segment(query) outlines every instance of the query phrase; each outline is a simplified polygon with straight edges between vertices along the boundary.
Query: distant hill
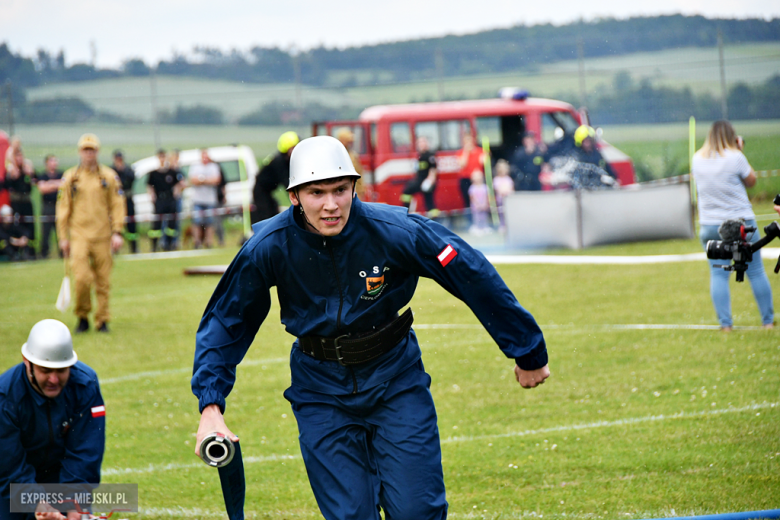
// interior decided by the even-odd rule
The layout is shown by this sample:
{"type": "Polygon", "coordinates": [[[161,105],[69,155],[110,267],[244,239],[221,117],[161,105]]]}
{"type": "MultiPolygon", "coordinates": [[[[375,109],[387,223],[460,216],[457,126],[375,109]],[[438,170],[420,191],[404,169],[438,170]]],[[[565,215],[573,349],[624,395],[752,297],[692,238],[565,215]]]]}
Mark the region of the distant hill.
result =
{"type": "Polygon", "coordinates": [[[701,16],[667,16],[632,18],[625,20],[607,19],[557,26],[549,25],[519,26],[476,33],[470,35],[423,39],[338,50],[314,49],[303,55],[302,76],[310,82],[326,81],[332,71],[379,70],[392,73],[394,81],[436,77],[439,72],[444,76],[460,76],[472,74],[496,73],[520,70],[533,70],[541,64],[548,64],[577,58],[580,43],[584,58],[607,57],[685,47],[711,47],[716,45],[718,31],[722,31],[724,44],[780,41],[780,19],[769,21],[755,19],[742,20],[709,19],[701,16]]]}
{"type": "MultiPolygon", "coordinates": [[[[555,26],[548,24],[484,31],[468,35],[421,39],[343,49],[314,48],[295,57],[283,49],[255,47],[245,52],[235,50],[225,54],[220,49],[197,48],[190,57],[179,55],[155,65],[159,74],[263,83],[287,83],[294,82],[298,66],[302,82],[314,86],[341,86],[372,85],[434,78],[533,70],[541,65],[577,58],[580,50],[585,58],[607,57],[685,47],[713,47],[721,30],[725,44],[756,42],[780,42],[780,19],[764,20],[711,19],[700,16],[669,15],[665,16],[631,18],[626,20],[606,19],[555,26]]],[[[26,87],[49,83],[79,81],[124,76],[148,76],[151,67],[139,59],[128,59],[119,70],[96,69],[86,63],[66,66],[64,54],[53,55],[43,49],[33,58],[14,55],[4,43],[0,48],[0,81],[26,87]]]]}

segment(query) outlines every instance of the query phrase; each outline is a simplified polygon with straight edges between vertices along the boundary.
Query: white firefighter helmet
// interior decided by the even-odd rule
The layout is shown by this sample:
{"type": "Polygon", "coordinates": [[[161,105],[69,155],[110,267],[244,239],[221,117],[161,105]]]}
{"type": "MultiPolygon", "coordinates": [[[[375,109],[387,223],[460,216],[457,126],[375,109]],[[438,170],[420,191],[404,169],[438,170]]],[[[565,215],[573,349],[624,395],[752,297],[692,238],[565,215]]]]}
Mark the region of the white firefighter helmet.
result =
{"type": "Polygon", "coordinates": [[[288,191],[303,184],[342,177],[349,177],[360,178],[354,167],[350,156],[343,144],[337,138],[322,135],[304,139],[293,149],[290,160],[290,173],[288,191]]]}
{"type": "Polygon", "coordinates": [[[53,319],[45,319],[35,324],[32,328],[27,341],[21,348],[22,355],[32,363],[42,367],[54,369],[69,367],[75,364],[78,358],[74,350],[70,331],[64,323],[53,319]]]}

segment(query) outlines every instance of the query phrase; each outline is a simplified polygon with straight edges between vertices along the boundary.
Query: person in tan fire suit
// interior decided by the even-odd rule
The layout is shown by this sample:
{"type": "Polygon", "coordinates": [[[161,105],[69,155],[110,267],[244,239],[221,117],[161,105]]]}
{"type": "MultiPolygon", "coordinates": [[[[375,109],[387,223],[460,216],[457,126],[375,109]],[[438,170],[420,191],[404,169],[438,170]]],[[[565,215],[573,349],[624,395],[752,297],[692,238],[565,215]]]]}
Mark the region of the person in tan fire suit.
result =
{"type": "Polygon", "coordinates": [[[74,280],[75,304],[74,313],[79,320],[76,329],[77,333],[86,332],[89,328],[88,314],[91,310],[91,287],[94,283],[97,299],[97,310],[94,317],[96,329],[100,332],[108,332],[109,310],[110,273],[113,261],[112,252],[117,252],[123,244],[122,232],[126,213],[122,184],[114,170],[98,163],[97,158],[100,142],[95,134],[83,134],[77,143],[81,164],[66,171],[59,191],[56,207],[56,221],[60,247],[65,257],[69,258],[72,276],[74,280]]]}

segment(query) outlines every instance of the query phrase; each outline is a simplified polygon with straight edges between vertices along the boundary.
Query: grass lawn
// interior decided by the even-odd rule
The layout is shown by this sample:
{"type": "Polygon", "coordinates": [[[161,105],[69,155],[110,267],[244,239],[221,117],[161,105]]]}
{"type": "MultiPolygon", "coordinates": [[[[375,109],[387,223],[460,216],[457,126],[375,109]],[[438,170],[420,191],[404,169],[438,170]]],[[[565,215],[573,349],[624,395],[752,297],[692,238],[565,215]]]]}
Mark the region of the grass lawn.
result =
{"type": "MultiPolygon", "coordinates": [[[[736,330],[730,334],[685,327],[717,324],[708,293],[708,271],[704,262],[691,263],[624,266],[501,265],[497,268],[523,305],[534,314],[547,336],[552,378],[538,390],[523,390],[513,381],[512,367],[466,307],[433,282],[423,279],[411,304],[437,408],[451,518],[650,518],[777,508],[780,485],[780,344],[777,331],[757,330],[760,320],[748,284],[731,284],[736,330]],[[639,331],[635,325],[652,325],[659,328],[639,331]]],[[[237,250],[230,247],[202,257],[144,261],[124,255],[117,258],[113,274],[111,335],[89,333],[73,339],[80,358],[98,371],[107,407],[107,448],[103,466],[104,482],[138,483],[142,512],[134,518],[224,518],[217,473],[192,455],[199,413],[189,385],[196,326],[218,278],[182,276],[183,267],[228,263],[237,250]]],[[[275,303],[239,371],[237,384],[227,403],[227,423],[241,438],[246,467],[248,518],[313,519],[320,517],[301,461],[294,418],[281,392],[289,385],[288,355],[292,339],[278,322],[279,308],[275,303]]],[[[19,349],[34,322],[56,317],[73,326],[76,318],[53,309],[63,270],[59,261],[0,265],[0,366],[5,369],[20,361],[19,349]]],[[[656,254],[700,251],[697,240],[611,246],[582,252],[586,254],[656,254]]],[[[777,292],[778,277],[768,274],[777,292]]],[[[766,258],[768,271],[776,260],[766,258]]]]}

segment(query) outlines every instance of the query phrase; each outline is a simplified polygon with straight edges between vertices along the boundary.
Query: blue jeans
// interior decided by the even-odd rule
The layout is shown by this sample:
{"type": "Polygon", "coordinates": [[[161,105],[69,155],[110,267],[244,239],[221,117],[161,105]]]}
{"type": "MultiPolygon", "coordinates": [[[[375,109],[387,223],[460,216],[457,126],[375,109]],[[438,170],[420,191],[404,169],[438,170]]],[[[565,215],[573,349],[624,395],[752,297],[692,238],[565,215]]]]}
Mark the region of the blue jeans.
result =
{"type": "MultiPolygon", "coordinates": [[[[724,260],[708,260],[710,267],[710,288],[713,304],[721,327],[733,327],[731,311],[729,280],[732,273],[717,266],[730,264],[724,260]]],[[[748,278],[761,315],[762,325],[772,324],[774,320],[774,314],[771,287],[762,262],[760,250],[753,253],[753,261],[748,262],[748,268],[746,272],[748,278]]],[[[708,240],[720,240],[717,225],[702,225],[700,231],[700,239],[706,251],[706,245],[708,240]]],[[[758,230],[747,236],[751,243],[757,242],[759,238],[758,230]]],[[[747,220],[744,225],[758,229],[756,220],[747,220]]]]}
{"type": "Polygon", "coordinates": [[[215,209],[215,207],[210,205],[193,204],[192,217],[192,223],[196,225],[201,225],[209,227],[214,225],[214,216],[210,214],[204,214],[203,211],[209,211],[215,209]]]}

